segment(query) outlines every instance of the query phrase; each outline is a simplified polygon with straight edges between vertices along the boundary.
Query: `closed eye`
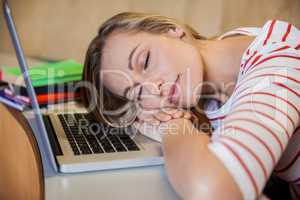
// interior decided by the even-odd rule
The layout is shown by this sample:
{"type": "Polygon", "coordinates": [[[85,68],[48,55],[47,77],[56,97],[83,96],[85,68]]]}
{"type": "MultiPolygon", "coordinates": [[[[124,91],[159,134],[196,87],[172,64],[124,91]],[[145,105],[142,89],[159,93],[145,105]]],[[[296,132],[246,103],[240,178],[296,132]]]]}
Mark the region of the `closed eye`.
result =
{"type": "Polygon", "coordinates": [[[143,92],[143,87],[141,85],[140,87],[137,99],[139,102],[141,100],[142,90],[143,92]]]}
{"type": "Polygon", "coordinates": [[[146,70],[148,68],[149,64],[150,55],[150,51],[148,51],[145,61],[144,70],[146,70]]]}

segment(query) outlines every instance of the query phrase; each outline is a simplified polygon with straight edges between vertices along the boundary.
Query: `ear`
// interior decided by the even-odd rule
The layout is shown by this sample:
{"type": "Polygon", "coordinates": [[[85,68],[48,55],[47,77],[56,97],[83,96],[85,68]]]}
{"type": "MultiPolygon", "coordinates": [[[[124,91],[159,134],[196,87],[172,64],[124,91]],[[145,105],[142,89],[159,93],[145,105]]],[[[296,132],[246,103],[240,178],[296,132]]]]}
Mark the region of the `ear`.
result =
{"type": "Polygon", "coordinates": [[[186,34],[184,30],[184,29],[176,27],[177,28],[173,28],[169,29],[169,31],[167,32],[170,36],[182,39],[186,34]]]}

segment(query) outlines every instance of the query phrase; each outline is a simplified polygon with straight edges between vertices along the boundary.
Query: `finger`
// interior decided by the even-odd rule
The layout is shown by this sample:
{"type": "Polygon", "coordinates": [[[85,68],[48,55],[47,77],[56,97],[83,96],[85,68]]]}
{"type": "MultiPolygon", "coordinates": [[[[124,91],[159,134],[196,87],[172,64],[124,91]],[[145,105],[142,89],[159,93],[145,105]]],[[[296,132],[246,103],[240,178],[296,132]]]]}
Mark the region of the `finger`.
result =
{"type": "Polygon", "coordinates": [[[149,121],[154,119],[153,115],[157,113],[157,111],[147,111],[143,110],[142,112],[137,115],[139,116],[137,116],[139,120],[144,121],[149,121]]]}
{"type": "Polygon", "coordinates": [[[178,109],[174,108],[164,108],[162,111],[167,114],[172,115],[176,113],[177,111],[178,113],[178,109]]]}
{"type": "Polygon", "coordinates": [[[179,110],[171,116],[175,119],[183,117],[184,113],[185,112],[179,110]]]}
{"type": "Polygon", "coordinates": [[[164,112],[160,112],[154,115],[154,117],[158,120],[164,122],[168,121],[172,119],[171,115],[168,114],[164,112]]]}
{"type": "Polygon", "coordinates": [[[190,112],[184,112],[183,117],[183,118],[187,119],[191,119],[192,116],[190,112]]]}

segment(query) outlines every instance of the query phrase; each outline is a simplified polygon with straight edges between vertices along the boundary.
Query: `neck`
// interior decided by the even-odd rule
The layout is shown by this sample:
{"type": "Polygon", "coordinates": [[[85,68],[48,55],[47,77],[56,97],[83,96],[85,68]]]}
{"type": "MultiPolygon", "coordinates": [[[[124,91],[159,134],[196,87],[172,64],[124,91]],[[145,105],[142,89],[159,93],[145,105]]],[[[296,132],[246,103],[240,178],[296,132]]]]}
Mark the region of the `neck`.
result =
{"type": "Polygon", "coordinates": [[[240,68],[240,64],[243,53],[250,44],[254,37],[244,36],[240,36],[238,37],[233,37],[222,40],[196,40],[196,46],[201,56],[202,60],[204,64],[204,72],[202,94],[219,94],[221,93],[230,96],[232,93],[237,80],[238,75],[240,68]]]}

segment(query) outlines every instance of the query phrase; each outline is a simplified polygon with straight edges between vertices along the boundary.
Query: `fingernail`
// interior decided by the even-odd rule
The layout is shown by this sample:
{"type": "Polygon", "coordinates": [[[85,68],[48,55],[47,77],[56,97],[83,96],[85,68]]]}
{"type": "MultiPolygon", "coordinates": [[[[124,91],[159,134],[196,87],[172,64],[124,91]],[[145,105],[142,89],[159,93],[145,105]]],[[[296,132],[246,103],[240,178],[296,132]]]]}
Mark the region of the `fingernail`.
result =
{"type": "Polygon", "coordinates": [[[174,119],[175,118],[179,118],[182,117],[183,113],[182,111],[177,111],[176,113],[172,115],[174,119]]]}

